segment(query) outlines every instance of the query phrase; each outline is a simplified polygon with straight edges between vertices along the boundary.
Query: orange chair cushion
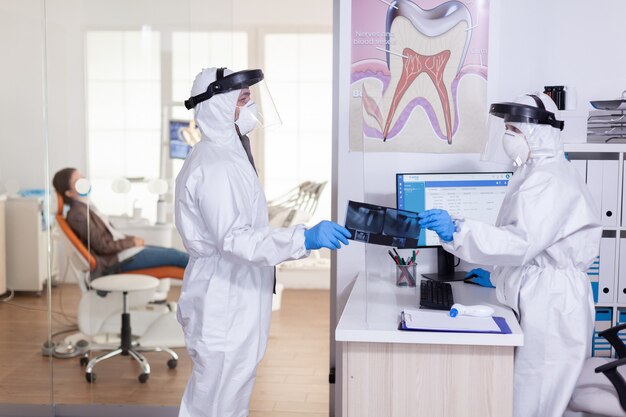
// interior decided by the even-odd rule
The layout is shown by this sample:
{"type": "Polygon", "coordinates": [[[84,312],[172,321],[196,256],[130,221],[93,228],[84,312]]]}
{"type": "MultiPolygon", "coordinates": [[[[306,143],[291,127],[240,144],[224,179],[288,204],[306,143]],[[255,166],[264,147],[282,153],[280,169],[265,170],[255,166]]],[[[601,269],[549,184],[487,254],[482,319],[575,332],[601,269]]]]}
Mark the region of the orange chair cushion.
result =
{"type": "Polygon", "coordinates": [[[184,273],[184,268],[172,266],[162,266],[158,267],[139,269],[125,272],[131,273],[148,275],[160,279],[164,278],[183,279],[184,273]]]}

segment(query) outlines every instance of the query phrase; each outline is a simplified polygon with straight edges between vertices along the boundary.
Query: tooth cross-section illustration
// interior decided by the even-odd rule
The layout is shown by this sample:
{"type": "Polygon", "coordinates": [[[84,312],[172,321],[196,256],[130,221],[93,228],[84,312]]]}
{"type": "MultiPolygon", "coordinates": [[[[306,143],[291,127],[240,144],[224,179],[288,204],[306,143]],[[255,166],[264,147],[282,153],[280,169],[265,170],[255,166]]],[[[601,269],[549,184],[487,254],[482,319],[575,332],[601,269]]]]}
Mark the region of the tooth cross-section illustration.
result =
{"type": "Polygon", "coordinates": [[[421,55],[405,47],[403,54],[406,57],[403,62],[402,74],[396,88],[383,133],[383,138],[387,138],[393,116],[397,108],[399,102],[408,88],[420,74],[426,73],[434,84],[441,102],[445,119],[446,135],[448,142],[451,143],[452,133],[449,96],[446,87],[443,82],[443,70],[450,57],[450,50],[445,50],[435,55],[429,56],[421,55]]]}
{"type": "MultiPolygon", "coordinates": [[[[424,107],[433,128],[439,137],[451,144],[458,121],[455,112],[456,107],[452,100],[452,83],[462,66],[469,46],[471,34],[471,16],[466,6],[458,1],[449,1],[429,10],[425,10],[408,0],[399,0],[392,2],[387,14],[387,33],[393,34],[393,42],[389,42],[389,52],[387,52],[387,63],[391,76],[388,88],[383,97],[381,104],[382,114],[387,114],[382,131],[383,140],[393,137],[401,130],[407,119],[405,110],[410,106],[416,106],[410,102],[417,97],[423,97],[431,105],[424,107]]],[[[370,102],[365,111],[372,116],[371,99],[367,97],[370,102]]]]}

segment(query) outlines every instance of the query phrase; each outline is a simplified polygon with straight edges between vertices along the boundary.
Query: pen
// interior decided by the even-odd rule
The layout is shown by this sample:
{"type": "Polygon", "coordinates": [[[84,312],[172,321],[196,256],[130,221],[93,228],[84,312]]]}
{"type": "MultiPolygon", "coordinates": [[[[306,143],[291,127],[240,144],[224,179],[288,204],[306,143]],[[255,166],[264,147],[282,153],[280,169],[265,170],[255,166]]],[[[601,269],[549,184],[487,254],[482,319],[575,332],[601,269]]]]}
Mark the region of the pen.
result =
{"type": "Polygon", "coordinates": [[[395,248],[392,248],[393,252],[396,254],[398,261],[399,264],[402,265],[406,265],[405,261],[404,260],[399,254],[395,248]]]}
{"type": "Polygon", "coordinates": [[[394,263],[398,264],[398,261],[397,260],[391,252],[389,249],[388,253],[390,257],[394,260],[394,263]]]}

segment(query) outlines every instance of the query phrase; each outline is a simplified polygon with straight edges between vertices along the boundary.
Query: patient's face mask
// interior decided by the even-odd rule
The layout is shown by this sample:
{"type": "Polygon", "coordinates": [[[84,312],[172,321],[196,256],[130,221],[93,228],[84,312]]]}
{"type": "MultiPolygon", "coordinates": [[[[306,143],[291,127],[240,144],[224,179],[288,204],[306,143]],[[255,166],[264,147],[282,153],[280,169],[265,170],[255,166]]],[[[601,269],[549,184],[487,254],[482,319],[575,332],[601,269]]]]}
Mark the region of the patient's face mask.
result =
{"type": "Polygon", "coordinates": [[[258,113],[256,103],[252,101],[250,101],[243,106],[238,108],[239,110],[239,114],[237,119],[235,123],[238,127],[241,135],[246,135],[256,128],[259,122],[258,119],[258,113]]]}
{"type": "Polygon", "coordinates": [[[74,188],[76,192],[81,200],[86,200],[89,196],[91,192],[91,185],[89,181],[87,179],[83,178],[79,178],[74,184],[74,188]]]}
{"type": "Polygon", "coordinates": [[[520,166],[527,162],[530,157],[530,148],[524,135],[517,131],[507,129],[504,134],[502,141],[505,153],[511,158],[516,166],[520,166]]]}

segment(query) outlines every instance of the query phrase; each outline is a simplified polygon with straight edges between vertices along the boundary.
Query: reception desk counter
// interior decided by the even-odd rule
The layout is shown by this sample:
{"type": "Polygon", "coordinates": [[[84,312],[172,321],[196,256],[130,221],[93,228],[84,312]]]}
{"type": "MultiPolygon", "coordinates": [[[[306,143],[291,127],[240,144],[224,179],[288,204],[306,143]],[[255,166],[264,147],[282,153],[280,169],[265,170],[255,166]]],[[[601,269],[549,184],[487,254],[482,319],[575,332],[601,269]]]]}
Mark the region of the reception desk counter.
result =
{"type": "Polygon", "coordinates": [[[495,315],[505,318],[511,330],[510,334],[399,331],[400,311],[407,309],[418,309],[419,288],[396,287],[393,281],[361,274],[356,280],[335,332],[336,341],[343,343],[342,394],[343,417],[407,417],[411,416],[446,417],[508,417],[512,412],[513,374],[514,348],[523,344],[523,334],[512,310],[497,302],[494,290],[460,282],[452,283],[455,302],[468,305],[483,304],[492,306],[496,311],[495,315]]]}

